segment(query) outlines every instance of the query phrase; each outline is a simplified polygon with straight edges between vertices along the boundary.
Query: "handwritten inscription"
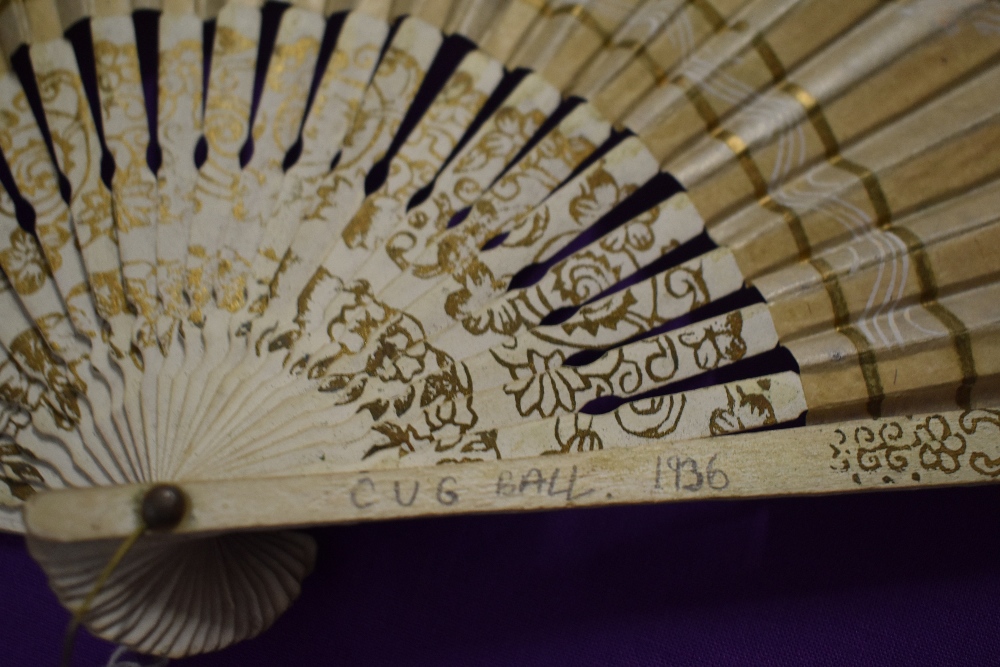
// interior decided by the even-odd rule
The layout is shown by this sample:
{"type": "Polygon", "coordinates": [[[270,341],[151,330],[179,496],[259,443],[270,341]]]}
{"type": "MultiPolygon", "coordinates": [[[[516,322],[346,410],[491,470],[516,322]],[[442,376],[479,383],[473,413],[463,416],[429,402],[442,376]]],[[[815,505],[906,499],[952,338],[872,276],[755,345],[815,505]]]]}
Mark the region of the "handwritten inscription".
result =
{"type": "Polygon", "coordinates": [[[503,471],[499,474],[496,485],[496,495],[503,497],[535,495],[544,495],[548,497],[564,496],[568,503],[594,493],[595,489],[591,488],[581,491],[577,488],[578,474],[577,468],[574,464],[570,469],[567,475],[558,467],[554,468],[548,476],[539,468],[532,468],[525,472],[518,475],[508,470],[503,471]]]}
{"type": "Polygon", "coordinates": [[[707,462],[700,464],[695,458],[672,455],[667,457],[657,456],[654,488],[658,490],[669,489],[676,491],[697,492],[707,489],[718,491],[725,489],[729,486],[730,480],[726,473],[715,466],[717,455],[713,455],[707,462]]]}
{"type": "Polygon", "coordinates": [[[396,480],[391,483],[383,482],[380,487],[371,477],[363,477],[357,480],[349,492],[350,501],[354,507],[360,510],[371,508],[385,501],[406,508],[412,507],[421,495],[429,495],[431,501],[440,506],[451,506],[459,502],[459,495],[456,489],[457,480],[451,476],[444,476],[427,491],[421,494],[422,484],[417,480],[396,480]]]}

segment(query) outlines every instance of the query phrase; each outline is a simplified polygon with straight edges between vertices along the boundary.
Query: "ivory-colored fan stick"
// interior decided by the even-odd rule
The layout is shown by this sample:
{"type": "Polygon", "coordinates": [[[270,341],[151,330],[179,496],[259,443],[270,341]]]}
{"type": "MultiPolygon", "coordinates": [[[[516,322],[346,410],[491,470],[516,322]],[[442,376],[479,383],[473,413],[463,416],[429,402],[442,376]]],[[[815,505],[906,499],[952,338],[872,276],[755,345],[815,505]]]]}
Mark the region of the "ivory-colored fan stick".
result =
{"type": "Polygon", "coordinates": [[[238,175],[238,184],[232,189],[234,215],[221,227],[218,272],[213,277],[216,306],[233,314],[244,306],[253,262],[262,240],[266,224],[266,212],[271,211],[283,176],[283,159],[297,139],[325,26],[322,15],[293,6],[282,14],[273,52],[265,75],[260,98],[249,136],[254,137],[253,153],[238,175]]]}
{"type": "Polygon", "coordinates": [[[543,0],[506,0],[503,8],[492,25],[487,28],[483,35],[478,47],[494,58],[505,63],[518,44],[521,38],[537,18],[540,10],[544,5],[543,0]]]}
{"type": "Polygon", "coordinates": [[[68,181],[70,188],[70,209],[75,234],[78,241],[98,316],[112,329],[111,347],[117,351],[128,350],[135,321],[127,307],[110,192],[101,180],[100,163],[95,154],[100,143],[72,48],[62,36],[57,22],[55,4],[46,0],[31,0],[23,5],[30,30],[29,40],[32,65],[35,75],[48,83],[47,94],[40,98],[50,134],[63,149],[56,152],[56,165],[68,181]]]}
{"type": "Polygon", "coordinates": [[[337,11],[342,11],[351,10],[367,14],[371,16],[387,21],[391,10],[392,0],[357,0],[353,1],[335,0],[327,0],[326,14],[331,14],[337,11]]]}
{"type": "MultiPolygon", "coordinates": [[[[993,482],[994,459],[1000,445],[998,410],[986,409],[850,422],[633,447],[509,461],[385,471],[278,478],[192,482],[182,485],[192,508],[175,530],[178,535],[448,514],[535,510],[631,503],[824,493],[993,482]],[[411,505],[396,500],[396,486],[403,501],[415,496],[411,505]]],[[[147,486],[121,486],[51,492],[31,498],[25,510],[26,525],[36,538],[65,542],[123,538],[137,528],[136,502],[147,486]]]]}
{"type": "Polygon", "coordinates": [[[505,6],[514,0],[469,0],[464,2],[455,2],[444,30],[445,34],[459,34],[478,44],[481,40],[484,33],[504,10],[505,6]]]}
{"type": "Polygon", "coordinates": [[[259,314],[264,309],[271,294],[271,283],[306,211],[318,203],[324,181],[353,121],[356,108],[377,64],[380,50],[388,31],[388,25],[361,12],[353,12],[345,18],[337,43],[319,83],[313,103],[302,125],[302,153],[283,178],[278,198],[264,233],[264,242],[254,260],[252,282],[248,284],[247,317],[259,314]]]}
{"type": "Polygon", "coordinates": [[[543,17],[532,28],[508,63],[510,67],[529,67],[538,72],[551,83],[561,90],[567,90],[575,80],[577,72],[604,46],[623,21],[633,14],[639,4],[640,0],[624,0],[614,3],[562,1],[558,0],[547,5],[543,17]]]}
{"type": "Polygon", "coordinates": [[[410,16],[421,20],[440,29],[445,28],[455,0],[394,0],[390,20],[403,16],[410,16]]]}
{"type": "Polygon", "coordinates": [[[670,17],[683,6],[685,0],[647,0],[611,35],[586,65],[577,77],[569,93],[585,98],[591,98],[615,77],[620,75],[630,62],[657,33],[670,17]]]}
{"type": "Polygon", "coordinates": [[[203,129],[203,48],[204,20],[214,16],[212,7],[185,2],[167,3],[159,19],[159,34],[157,134],[162,162],[157,172],[159,202],[157,222],[157,289],[163,316],[158,331],[160,343],[168,353],[159,374],[148,373],[143,391],[144,404],[155,411],[155,432],[152,436],[156,444],[155,469],[157,478],[166,474],[170,448],[160,444],[167,442],[172,381],[185,361],[181,337],[188,309],[184,296],[186,267],[193,207],[193,195],[198,173],[195,160],[195,151],[203,129]]]}
{"type": "MultiPolygon", "coordinates": [[[[834,6],[821,0],[789,0],[782,2],[752,3],[731,19],[740,30],[722,30],[699,46],[691,58],[680,61],[656,61],[654,55],[636,58],[626,70],[646,81],[655,76],[656,86],[648,85],[647,92],[630,107],[621,121],[641,135],[655,154],[665,160],[683,146],[704,133],[708,124],[724,118],[774,84],[780,84],[786,76],[830,42],[854,27],[882,5],[874,0],[858,0],[834,6]]],[[[614,117],[620,117],[621,93],[626,93],[621,77],[595,96],[595,104],[614,117]]]]}
{"type": "MultiPolygon", "coordinates": [[[[777,85],[749,101],[724,128],[734,134],[751,150],[771,141],[780,131],[800,123],[814,106],[825,105],[876,73],[879,67],[893,62],[910,49],[960,17],[963,11],[977,5],[976,0],[963,0],[943,5],[929,0],[915,0],[911,9],[913,21],[899,22],[901,8],[888,4],[868,19],[853,28],[820,54],[788,74],[789,86],[777,85]],[[901,26],[899,30],[886,30],[889,25],[901,26]],[[884,35],[885,39],[876,39],[874,35],[884,35]]],[[[704,137],[675,158],[671,158],[664,166],[688,187],[699,184],[722,167],[732,163],[732,149],[721,134],[720,139],[710,136],[704,137]]],[[[715,216],[710,208],[704,217],[710,219],[715,216]]]]}
{"type": "Polygon", "coordinates": [[[121,257],[126,299],[138,314],[135,336],[140,349],[148,347],[156,341],[154,325],[159,313],[156,282],[156,225],[158,200],[155,176],[147,163],[146,155],[150,139],[130,4],[97,2],[94,6],[90,26],[95,52],[95,64],[105,144],[113,157],[115,168],[111,184],[114,216],[121,257]]]}
{"type": "Polygon", "coordinates": [[[259,9],[234,2],[225,5],[218,18],[205,105],[204,132],[209,154],[201,167],[195,189],[194,210],[191,226],[189,258],[186,270],[186,293],[192,304],[190,318],[197,323],[205,316],[203,310],[211,300],[211,286],[217,270],[217,253],[224,224],[219,222],[242,216],[235,190],[239,186],[240,154],[249,131],[250,109],[261,17],[259,9]]]}
{"type": "MultiPolygon", "coordinates": [[[[162,163],[157,173],[159,201],[157,221],[157,284],[158,294],[164,317],[174,325],[185,317],[187,308],[184,302],[184,276],[188,247],[193,203],[192,195],[197,176],[195,150],[202,131],[202,81],[203,77],[202,46],[203,22],[191,3],[166,4],[159,20],[159,51],[157,131],[162,163]]],[[[161,343],[168,343],[174,332],[160,330],[161,343]]]]}
{"type": "MultiPolygon", "coordinates": [[[[108,355],[110,351],[98,334],[98,319],[80,254],[70,249],[75,247],[70,211],[59,192],[59,181],[28,107],[24,104],[24,113],[7,115],[8,131],[0,135],[0,145],[7,160],[16,159],[21,168],[13,171],[14,182],[27,198],[35,213],[35,235],[22,231],[15,220],[9,219],[0,262],[20,298],[37,323],[45,323],[42,330],[53,332],[47,338],[56,352],[75,363],[83,364],[80,371],[87,380],[93,379],[91,400],[97,405],[96,416],[104,421],[105,434],[127,429],[119,402],[123,394],[116,377],[118,371],[110,366],[108,355]],[[110,398],[102,386],[104,381],[110,384],[110,398]],[[37,170],[37,175],[25,170],[29,164],[37,170]],[[76,333],[86,338],[78,338],[67,328],[71,324],[76,333]],[[107,424],[110,411],[116,427],[107,424]],[[35,182],[38,175],[45,175],[35,182]]],[[[0,95],[13,107],[13,99],[24,95],[14,75],[8,73],[0,82],[3,89],[0,95]]],[[[128,436],[124,436],[126,450],[133,452],[128,458],[134,463],[138,453],[128,436]]]]}
{"type": "MultiPolygon", "coordinates": [[[[343,154],[337,169],[331,173],[330,201],[321,201],[319,208],[325,217],[315,216],[305,220],[296,233],[288,252],[301,259],[279,275],[282,287],[286,288],[284,303],[273,303],[269,311],[280,310],[295,312],[297,291],[309,280],[314,260],[322,257],[323,247],[316,248],[315,236],[329,219],[332,224],[343,225],[349,221],[335,214],[341,211],[350,216],[359,207],[363,199],[363,179],[367,171],[389,146],[392,131],[401,121],[406,107],[415,94],[430,61],[440,45],[440,33],[418,20],[405,20],[396,33],[393,44],[376,73],[372,86],[375,91],[366,96],[361,105],[371,105],[373,111],[363,113],[346,140],[350,149],[343,154]],[[383,86],[387,97],[382,98],[383,86]]],[[[244,382],[239,384],[237,393],[259,387],[244,382]]],[[[251,373],[260,366],[251,358],[251,373]]],[[[188,397],[189,406],[198,404],[188,397]]],[[[266,321],[257,321],[262,327],[266,321]]],[[[279,322],[286,318],[279,316],[279,322]]]]}
{"type": "Polygon", "coordinates": [[[756,8],[769,12],[779,11],[788,1],[764,5],[743,0],[718,0],[714,2],[685,2],[664,21],[634,55],[633,59],[600,90],[592,93],[592,101],[609,118],[620,124],[630,110],[647,95],[655,95],[657,90],[666,80],[667,74],[681,63],[686,61],[702,51],[702,45],[709,44],[711,40],[742,41],[746,34],[728,28],[730,21],[736,26],[742,26],[740,13],[745,6],[749,12],[756,8]]]}
{"type": "Polygon", "coordinates": [[[168,423],[166,442],[171,443],[171,461],[185,451],[178,435],[190,425],[186,420],[195,408],[203,385],[193,380],[206,369],[205,359],[216,357],[218,348],[227,346],[228,317],[206,317],[215,310],[211,290],[218,267],[218,251],[225,222],[239,216],[240,199],[235,195],[239,184],[240,154],[249,132],[250,112],[261,19],[259,7],[230,1],[220,12],[217,21],[204,114],[203,133],[207,147],[207,156],[198,173],[193,194],[189,241],[185,270],[185,295],[189,302],[188,319],[194,326],[185,340],[184,361],[172,378],[169,401],[160,401],[160,414],[165,404],[168,423]]]}
{"type": "MultiPolygon", "coordinates": [[[[960,193],[925,209],[918,210],[898,219],[884,230],[873,231],[842,246],[836,246],[817,253],[816,262],[798,263],[756,279],[753,284],[772,305],[795,298],[801,292],[819,287],[829,278],[852,280],[855,273],[872,271],[882,262],[902,258],[910,252],[910,248],[923,249],[955,244],[962,248],[965,242],[974,243],[978,230],[992,230],[1000,217],[995,205],[1000,193],[1000,180],[993,180],[966,193],[960,193]]],[[[938,283],[960,285],[969,279],[970,271],[995,270],[996,265],[990,262],[985,249],[981,247],[978,253],[970,255],[952,255],[950,251],[934,250],[949,253],[933,263],[938,283]]],[[[816,313],[797,311],[795,315],[784,319],[795,324],[797,328],[808,329],[831,313],[829,306],[815,303],[816,313]]],[[[922,270],[920,262],[902,266],[909,272],[922,270]]],[[[908,278],[901,283],[904,289],[912,289],[908,278]]]]}
{"type": "MultiPolygon", "coordinates": [[[[993,67],[948,94],[926,104],[880,132],[873,133],[854,146],[845,147],[839,159],[821,162],[770,193],[775,205],[755,202],[708,227],[714,240],[734,248],[749,279],[789,261],[808,256],[813,250],[838,243],[869,228],[887,225],[893,218],[960,187],[967,187],[989,177],[996,169],[996,157],[989,151],[976,160],[971,157],[985,145],[992,145],[1000,136],[988,93],[1000,75],[1000,67],[993,67]],[[920,132],[930,122],[941,131],[932,138],[920,132]],[[841,159],[852,165],[864,165],[871,177],[852,167],[840,167],[841,159]],[[853,207],[852,213],[833,213],[844,206],[853,207]]],[[[696,203],[702,190],[696,187],[689,191],[696,203]]]]}

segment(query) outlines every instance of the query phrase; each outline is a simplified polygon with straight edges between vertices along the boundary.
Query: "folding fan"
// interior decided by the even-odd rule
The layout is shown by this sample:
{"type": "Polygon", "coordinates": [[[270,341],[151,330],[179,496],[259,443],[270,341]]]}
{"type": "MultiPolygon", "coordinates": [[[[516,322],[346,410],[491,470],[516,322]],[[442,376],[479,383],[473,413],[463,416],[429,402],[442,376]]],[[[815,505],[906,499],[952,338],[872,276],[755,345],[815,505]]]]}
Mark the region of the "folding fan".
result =
{"type": "Polygon", "coordinates": [[[177,656],[219,649],[263,631],[293,600],[314,559],[314,543],[293,527],[404,516],[990,482],[1000,475],[1000,266],[995,249],[1000,239],[1000,3],[983,0],[590,0],[363,0],[261,5],[253,0],[10,0],[0,8],[0,40],[7,55],[0,78],[0,215],[3,527],[23,532],[57,595],[95,634],[149,653],[177,656]]]}

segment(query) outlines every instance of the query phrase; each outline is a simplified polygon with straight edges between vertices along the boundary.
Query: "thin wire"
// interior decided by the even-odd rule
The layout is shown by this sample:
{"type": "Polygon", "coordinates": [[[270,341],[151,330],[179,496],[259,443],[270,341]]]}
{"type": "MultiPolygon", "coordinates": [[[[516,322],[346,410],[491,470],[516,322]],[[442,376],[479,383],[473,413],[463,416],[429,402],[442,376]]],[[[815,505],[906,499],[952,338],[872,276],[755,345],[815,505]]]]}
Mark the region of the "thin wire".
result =
{"type": "Polygon", "coordinates": [[[78,629],[96,597],[101,591],[115,570],[146,530],[146,526],[142,524],[123,541],[100,574],[79,608],[73,613],[64,639],[62,655],[60,663],[61,667],[70,667],[75,637],[78,629]]]}

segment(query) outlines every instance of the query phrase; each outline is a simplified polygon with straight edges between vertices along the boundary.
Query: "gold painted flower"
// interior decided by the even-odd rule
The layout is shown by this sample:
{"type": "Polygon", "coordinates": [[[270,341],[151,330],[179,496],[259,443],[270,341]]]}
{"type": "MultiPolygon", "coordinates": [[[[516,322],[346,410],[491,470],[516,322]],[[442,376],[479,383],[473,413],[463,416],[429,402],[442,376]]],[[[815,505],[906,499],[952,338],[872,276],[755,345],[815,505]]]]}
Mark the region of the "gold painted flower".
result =
{"type": "Polygon", "coordinates": [[[630,289],[624,289],[581,307],[573,317],[562,325],[563,330],[569,335],[577,328],[582,328],[594,337],[600,329],[616,330],[619,324],[627,318],[630,307],[636,304],[637,300],[630,289]]]}
{"type": "Polygon", "coordinates": [[[581,193],[570,202],[570,214],[580,227],[588,227],[636,190],[634,186],[621,187],[610,173],[600,167],[589,174],[581,186],[581,193]]]}
{"type": "Polygon", "coordinates": [[[774,409],[769,399],[762,393],[746,393],[742,387],[737,386],[738,402],[728,387],[726,391],[728,402],[727,406],[714,410],[710,422],[710,432],[714,435],[741,432],[750,429],[777,424],[774,409]]]}
{"type": "MultiPolygon", "coordinates": [[[[656,220],[645,215],[618,226],[599,241],[601,247],[612,252],[621,252],[629,250],[640,251],[645,251],[649,249],[655,240],[655,236],[652,230],[652,223],[656,220]]],[[[674,241],[673,246],[678,245],[674,241]]]]}
{"type": "Polygon", "coordinates": [[[575,410],[577,393],[589,387],[589,383],[573,367],[563,366],[564,356],[560,349],[547,356],[533,350],[529,350],[526,361],[523,365],[513,365],[507,366],[516,379],[504,386],[505,393],[515,397],[519,413],[524,417],[536,411],[541,417],[551,416],[559,412],[567,412],[575,410]]]}
{"type": "Polygon", "coordinates": [[[554,280],[554,290],[558,292],[566,304],[579,305],[595,297],[620,280],[620,267],[612,266],[606,254],[596,255],[590,250],[573,254],[551,270],[554,280]]]}
{"type": "Polygon", "coordinates": [[[39,290],[44,284],[49,274],[49,269],[34,238],[31,234],[17,227],[11,234],[9,247],[0,252],[0,261],[15,290],[22,295],[30,295],[39,290]]]}
{"type": "Polygon", "coordinates": [[[716,368],[722,364],[736,361],[743,358],[747,350],[747,343],[742,337],[742,329],[743,321],[740,312],[733,312],[728,314],[724,320],[715,320],[702,330],[683,333],[679,337],[681,344],[693,350],[696,363],[699,368],[707,370],[716,368]]]}
{"type": "Polygon", "coordinates": [[[966,440],[964,436],[958,433],[953,433],[949,424],[943,417],[937,415],[928,417],[924,423],[916,429],[921,445],[919,450],[920,462],[925,469],[935,469],[947,473],[956,472],[961,466],[959,458],[966,451],[966,440]]]}
{"type": "Polygon", "coordinates": [[[428,347],[425,342],[415,340],[406,329],[397,323],[389,327],[380,338],[378,347],[368,360],[366,371],[377,376],[384,382],[398,381],[408,383],[425,370],[425,358],[428,353],[428,347]]]}
{"type": "Polygon", "coordinates": [[[456,162],[455,172],[461,174],[483,169],[491,160],[497,159],[508,162],[528,137],[535,133],[544,119],[544,115],[537,110],[525,115],[514,107],[503,107],[494,116],[495,129],[488,131],[482,135],[477,143],[456,162]]]}

